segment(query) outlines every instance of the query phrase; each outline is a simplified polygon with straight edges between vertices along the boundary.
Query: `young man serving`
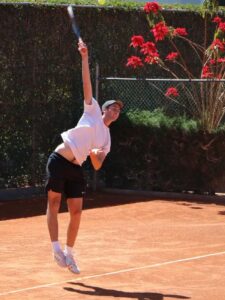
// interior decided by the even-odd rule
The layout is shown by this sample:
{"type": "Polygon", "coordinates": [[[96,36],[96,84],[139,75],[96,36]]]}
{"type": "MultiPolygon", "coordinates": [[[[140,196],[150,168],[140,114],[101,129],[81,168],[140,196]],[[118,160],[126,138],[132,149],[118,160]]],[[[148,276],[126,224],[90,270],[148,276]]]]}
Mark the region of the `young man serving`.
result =
{"type": "Polygon", "coordinates": [[[78,49],[80,53],[82,61],[82,73],[84,100],[84,111],[82,116],[75,127],[61,134],[62,142],[49,157],[46,168],[47,177],[46,182],[46,190],[48,195],[47,218],[47,223],[53,250],[53,255],[55,260],[60,267],[66,267],[73,273],[79,274],[80,270],[74,257],[73,249],[78,232],[81,216],[83,201],[83,195],[85,188],[85,182],[81,166],[89,155],[92,164],[95,170],[100,169],[106,156],[110,152],[111,141],[109,127],[111,123],[117,120],[120,114],[123,104],[120,100],[109,100],[104,103],[101,110],[97,102],[93,97],[88,58],[88,49],[84,42],[80,39],[78,45],[78,49]],[[67,198],[67,204],[70,217],[67,232],[65,250],[62,249],[58,239],[58,214],[60,206],[62,193],[67,198]]]}

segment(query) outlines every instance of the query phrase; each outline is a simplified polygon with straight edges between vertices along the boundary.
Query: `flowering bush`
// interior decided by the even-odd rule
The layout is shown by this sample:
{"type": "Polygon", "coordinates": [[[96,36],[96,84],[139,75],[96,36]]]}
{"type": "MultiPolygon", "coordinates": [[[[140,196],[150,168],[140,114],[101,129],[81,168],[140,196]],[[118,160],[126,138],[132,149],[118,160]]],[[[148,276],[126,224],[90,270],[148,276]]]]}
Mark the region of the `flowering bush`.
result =
{"type": "MultiPolygon", "coordinates": [[[[148,65],[156,65],[170,74],[172,78],[179,79],[178,70],[180,69],[187,79],[191,80],[196,79],[196,77],[190,69],[176,43],[179,38],[189,44],[196,55],[199,61],[201,67],[201,71],[197,78],[201,80],[198,88],[193,84],[191,89],[183,84],[180,85],[183,92],[187,94],[189,101],[189,105],[195,106],[195,110],[191,112],[199,122],[202,129],[209,132],[218,127],[225,113],[225,88],[224,84],[225,74],[225,21],[218,15],[210,17],[215,25],[214,37],[208,46],[205,41],[203,46],[192,41],[188,37],[188,30],[183,27],[175,28],[166,24],[162,13],[163,9],[157,2],[148,2],[144,5],[144,9],[150,29],[150,39],[146,41],[142,35],[136,35],[132,36],[130,46],[135,49],[136,54],[128,58],[127,66],[135,69],[148,65]],[[168,49],[172,49],[163,58],[158,49],[158,42],[163,43],[166,39],[171,45],[168,49]],[[178,67],[174,70],[174,65],[178,67]]],[[[175,97],[179,96],[179,90],[175,87],[171,85],[165,93],[166,96],[172,100],[176,102],[175,97]]],[[[207,13],[204,18],[208,17],[207,13]]]]}

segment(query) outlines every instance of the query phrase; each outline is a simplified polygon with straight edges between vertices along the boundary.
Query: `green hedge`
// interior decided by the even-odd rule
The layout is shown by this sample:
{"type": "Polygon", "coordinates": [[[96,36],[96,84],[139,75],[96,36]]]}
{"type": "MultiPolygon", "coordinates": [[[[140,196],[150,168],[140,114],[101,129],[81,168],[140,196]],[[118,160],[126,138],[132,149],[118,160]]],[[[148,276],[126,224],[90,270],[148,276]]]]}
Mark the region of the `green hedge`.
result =
{"type": "Polygon", "coordinates": [[[112,150],[104,165],[101,175],[103,177],[107,187],[147,190],[170,191],[188,191],[212,193],[225,190],[225,131],[221,129],[218,133],[206,134],[198,130],[198,124],[193,120],[187,120],[185,117],[175,118],[168,117],[158,110],[152,113],[144,111],[137,113],[128,113],[122,116],[120,120],[112,126],[112,150]]]}

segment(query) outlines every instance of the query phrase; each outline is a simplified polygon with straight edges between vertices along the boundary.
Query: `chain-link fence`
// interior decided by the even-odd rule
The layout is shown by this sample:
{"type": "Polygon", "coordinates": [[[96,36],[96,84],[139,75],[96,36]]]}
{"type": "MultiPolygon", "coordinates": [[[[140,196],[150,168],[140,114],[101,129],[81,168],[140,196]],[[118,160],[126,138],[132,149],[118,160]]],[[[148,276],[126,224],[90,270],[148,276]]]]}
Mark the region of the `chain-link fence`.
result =
{"type": "MultiPolygon", "coordinates": [[[[25,80],[30,78],[29,76],[24,79],[24,71],[17,72],[13,82],[9,81],[5,89],[2,85],[2,96],[0,100],[1,110],[0,122],[1,126],[0,165],[0,188],[39,185],[43,183],[46,162],[48,155],[61,140],[60,132],[74,126],[82,113],[83,107],[82,100],[83,96],[80,78],[74,76],[74,72],[62,69],[59,78],[55,76],[55,69],[47,74],[51,84],[47,84],[40,72],[35,72],[30,83],[30,90],[23,88],[25,80]]],[[[97,71],[95,91],[96,99],[101,103],[107,99],[119,98],[125,103],[124,112],[131,111],[146,110],[153,111],[159,108],[173,116],[184,114],[197,117],[208,117],[206,111],[210,112],[215,124],[222,120],[225,104],[225,80],[209,81],[210,80],[160,79],[110,78],[99,78],[97,71]],[[175,97],[166,97],[165,93],[170,86],[176,88],[179,94],[175,97]]],[[[28,75],[33,74],[31,69],[28,75]]]]}
{"type": "Polygon", "coordinates": [[[118,78],[108,77],[106,78],[99,78],[99,99],[116,98],[121,99],[125,105],[124,111],[137,110],[147,110],[152,111],[158,108],[162,109],[167,113],[174,115],[186,114],[188,116],[197,118],[201,117],[201,113],[213,113],[213,110],[221,108],[221,112],[225,104],[225,80],[193,79],[149,79],[127,78],[118,78]],[[171,94],[170,96],[166,96],[168,89],[171,94]]]}

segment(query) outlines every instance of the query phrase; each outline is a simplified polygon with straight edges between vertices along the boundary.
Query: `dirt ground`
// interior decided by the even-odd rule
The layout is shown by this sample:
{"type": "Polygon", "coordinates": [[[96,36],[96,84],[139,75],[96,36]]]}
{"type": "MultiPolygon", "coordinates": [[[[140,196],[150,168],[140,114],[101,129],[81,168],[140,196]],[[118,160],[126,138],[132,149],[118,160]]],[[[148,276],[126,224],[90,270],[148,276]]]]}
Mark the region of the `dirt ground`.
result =
{"type": "MultiPolygon", "coordinates": [[[[90,300],[113,299],[162,300],[183,299],[206,300],[224,300],[225,290],[224,280],[225,276],[225,203],[215,202],[177,200],[171,200],[125,195],[100,194],[88,198],[85,204],[79,233],[75,249],[81,270],[81,274],[77,275],[70,273],[67,269],[59,268],[52,259],[51,246],[48,235],[45,215],[46,199],[40,199],[13,201],[0,203],[0,299],[41,299],[68,299],[90,300]]],[[[60,242],[64,245],[68,218],[65,205],[63,205],[59,215],[60,233],[60,242]]]]}

